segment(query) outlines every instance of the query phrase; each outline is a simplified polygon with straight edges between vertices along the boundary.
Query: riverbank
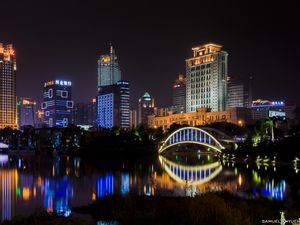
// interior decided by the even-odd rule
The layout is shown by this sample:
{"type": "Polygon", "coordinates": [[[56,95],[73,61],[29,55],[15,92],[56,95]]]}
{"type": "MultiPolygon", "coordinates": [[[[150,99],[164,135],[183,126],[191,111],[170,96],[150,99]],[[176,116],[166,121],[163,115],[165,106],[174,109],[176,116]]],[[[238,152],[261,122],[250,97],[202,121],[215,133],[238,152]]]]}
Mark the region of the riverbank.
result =
{"type": "Polygon", "coordinates": [[[300,209],[289,209],[284,203],[276,201],[271,201],[267,199],[242,199],[227,193],[207,193],[193,198],[189,197],[171,197],[153,196],[149,197],[145,196],[126,196],[128,197],[115,196],[102,199],[91,205],[74,209],[75,213],[90,214],[96,221],[100,220],[105,221],[117,221],[121,224],[165,224],[174,224],[178,225],[183,224],[203,224],[226,225],[246,225],[261,224],[262,220],[273,219],[280,219],[280,211],[286,211],[286,218],[300,218],[300,209]]]}
{"type": "Polygon", "coordinates": [[[191,225],[195,224],[220,225],[251,225],[262,224],[262,220],[280,220],[280,212],[284,212],[285,219],[298,219],[300,216],[300,207],[291,209],[286,206],[284,202],[272,201],[265,199],[242,199],[228,193],[224,192],[222,193],[208,193],[194,197],[195,198],[187,197],[138,196],[128,196],[124,197],[118,196],[114,196],[101,199],[90,205],[82,207],[73,208],[72,216],[67,218],[53,214],[49,214],[45,211],[36,213],[26,218],[15,218],[11,221],[3,221],[1,225],[57,225],[61,224],[86,225],[97,224],[97,221],[102,221],[102,224],[120,224],[125,225],[130,224],[157,225],[161,224],[166,225],[191,225]]]}

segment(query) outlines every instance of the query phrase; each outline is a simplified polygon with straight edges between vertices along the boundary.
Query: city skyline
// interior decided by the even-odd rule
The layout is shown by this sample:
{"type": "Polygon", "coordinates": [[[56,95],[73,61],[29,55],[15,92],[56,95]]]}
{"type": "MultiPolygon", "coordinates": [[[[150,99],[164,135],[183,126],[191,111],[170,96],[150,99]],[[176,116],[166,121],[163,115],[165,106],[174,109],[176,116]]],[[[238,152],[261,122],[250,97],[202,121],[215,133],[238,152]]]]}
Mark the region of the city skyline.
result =
{"type": "Polygon", "coordinates": [[[103,5],[89,0],[84,6],[75,0],[71,5],[66,1],[57,8],[57,2],[53,1],[43,5],[31,0],[28,4],[11,1],[4,3],[3,8],[14,9],[1,12],[0,22],[4,32],[0,32],[0,40],[5,44],[14,44],[18,61],[17,82],[17,96],[35,98],[42,95],[42,85],[44,81],[52,78],[72,80],[74,87],[74,98],[74,102],[87,102],[96,96],[97,85],[97,60],[99,56],[108,52],[110,41],[114,45],[117,52],[123,78],[131,82],[132,106],[137,109],[138,99],[145,90],[149,91],[156,100],[158,106],[168,106],[172,104],[172,83],[179,73],[185,73],[185,59],[191,57],[191,47],[210,42],[221,43],[229,54],[228,74],[241,79],[253,75],[253,98],[279,99],[300,104],[300,98],[297,94],[297,86],[299,82],[297,60],[299,29],[296,25],[297,18],[292,5],[286,5],[262,3],[259,8],[254,2],[246,6],[230,3],[223,3],[213,8],[216,16],[210,16],[211,6],[208,2],[192,3],[205,9],[200,14],[194,13],[191,4],[181,6],[176,3],[159,5],[155,3],[147,2],[146,6],[136,4],[107,3],[103,5]],[[114,19],[108,20],[110,13],[114,13],[114,19]],[[5,19],[8,15],[12,16],[10,23],[5,19]]]}

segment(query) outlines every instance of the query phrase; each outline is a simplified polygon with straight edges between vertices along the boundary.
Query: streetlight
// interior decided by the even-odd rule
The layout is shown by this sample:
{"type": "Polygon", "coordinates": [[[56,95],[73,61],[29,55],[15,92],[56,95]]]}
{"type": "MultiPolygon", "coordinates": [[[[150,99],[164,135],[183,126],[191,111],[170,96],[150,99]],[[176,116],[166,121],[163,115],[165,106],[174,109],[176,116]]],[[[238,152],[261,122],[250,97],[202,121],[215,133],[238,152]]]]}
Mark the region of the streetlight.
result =
{"type": "Polygon", "coordinates": [[[243,121],[242,120],[238,120],[238,125],[243,126],[243,121]]]}

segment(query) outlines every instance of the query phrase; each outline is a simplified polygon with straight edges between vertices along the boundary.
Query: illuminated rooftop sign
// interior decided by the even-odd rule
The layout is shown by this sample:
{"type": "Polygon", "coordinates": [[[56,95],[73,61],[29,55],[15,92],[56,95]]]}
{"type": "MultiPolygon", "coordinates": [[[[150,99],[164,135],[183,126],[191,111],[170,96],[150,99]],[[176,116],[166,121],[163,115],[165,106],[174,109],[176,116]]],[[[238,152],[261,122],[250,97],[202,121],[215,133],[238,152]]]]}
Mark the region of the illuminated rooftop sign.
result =
{"type": "Polygon", "coordinates": [[[71,81],[59,80],[55,80],[55,84],[57,85],[66,86],[71,86],[72,85],[71,81]]]}
{"type": "Polygon", "coordinates": [[[72,84],[72,82],[71,81],[59,80],[52,80],[45,82],[44,87],[53,85],[56,84],[54,85],[67,86],[71,86],[72,84]]]}
{"type": "Polygon", "coordinates": [[[252,107],[261,107],[276,106],[282,106],[286,105],[284,103],[284,101],[275,101],[263,100],[259,99],[252,102],[252,107]]]}

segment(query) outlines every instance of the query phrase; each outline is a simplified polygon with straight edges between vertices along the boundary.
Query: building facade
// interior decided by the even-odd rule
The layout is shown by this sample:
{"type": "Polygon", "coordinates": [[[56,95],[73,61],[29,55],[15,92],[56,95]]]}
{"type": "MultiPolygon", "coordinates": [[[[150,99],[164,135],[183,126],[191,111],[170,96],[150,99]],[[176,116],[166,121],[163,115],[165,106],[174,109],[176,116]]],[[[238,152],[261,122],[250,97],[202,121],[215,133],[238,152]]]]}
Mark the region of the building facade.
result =
{"type": "Polygon", "coordinates": [[[52,80],[45,82],[44,86],[43,97],[42,107],[43,113],[43,123],[50,127],[67,127],[72,121],[72,114],[73,105],[72,96],[71,89],[72,91],[71,85],[72,85],[71,81],[59,80],[52,80]]]}
{"type": "Polygon", "coordinates": [[[173,112],[181,113],[186,111],[186,79],[184,75],[180,74],[173,84],[173,94],[172,98],[173,102],[172,109],[173,112]]]}
{"type": "Polygon", "coordinates": [[[18,128],[17,117],[17,107],[16,86],[16,69],[17,71],[16,62],[16,57],[14,48],[12,44],[5,45],[0,42],[0,129],[7,127],[11,128],[16,129],[18,128]]]}
{"type": "Polygon", "coordinates": [[[137,127],[137,111],[135,110],[130,110],[130,127],[133,128],[137,127]]]}
{"type": "Polygon", "coordinates": [[[119,64],[113,46],[110,46],[110,53],[106,55],[101,55],[98,61],[98,90],[99,92],[101,87],[116,84],[120,79],[121,81],[121,72],[119,64]]]}
{"type": "Polygon", "coordinates": [[[227,80],[227,92],[228,96],[227,107],[241,107],[250,108],[252,103],[251,80],[252,79],[250,76],[249,80],[239,79],[234,78],[232,77],[228,77],[227,80]]]}
{"type": "Polygon", "coordinates": [[[78,125],[96,126],[96,99],[92,99],[89,103],[84,103],[82,102],[74,104],[73,113],[73,124],[78,125]]]}
{"type": "Polygon", "coordinates": [[[24,97],[20,97],[17,103],[18,113],[18,123],[19,129],[20,127],[29,125],[34,127],[37,125],[38,121],[37,114],[38,110],[36,101],[34,101],[30,98],[24,97]]]}
{"type": "Polygon", "coordinates": [[[252,102],[251,112],[252,114],[252,118],[254,121],[263,119],[267,119],[273,117],[284,117],[286,116],[285,111],[285,105],[283,101],[275,101],[263,100],[259,99],[252,102]]]}
{"type": "Polygon", "coordinates": [[[186,112],[195,112],[197,108],[207,108],[213,111],[223,111],[226,109],[227,87],[227,64],[228,53],[221,50],[223,46],[219,45],[210,43],[205,45],[197,46],[192,48],[193,52],[193,57],[186,60],[186,112]]]}
{"type": "Polygon", "coordinates": [[[97,123],[98,127],[105,128],[119,127],[123,129],[127,129],[130,128],[130,95],[129,82],[122,80],[113,85],[105,86],[101,87],[97,99],[97,123]]]}
{"type": "Polygon", "coordinates": [[[195,111],[197,112],[181,113],[174,114],[170,111],[168,116],[157,116],[153,115],[148,117],[149,122],[148,125],[149,127],[154,128],[162,127],[164,130],[169,129],[172,124],[179,124],[183,125],[183,124],[191,126],[199,126],[216,122],[226,122],[233,123],[237,125],[243,125],[248,121],[247,114],[248,116],[247,109],[243,108],[229,108],[225,111],[215,112],[210,112],[204,108],[199,108],[195,111]]]}
{"type": "Polygon", "coordinates": [[[144,125],[147,126],[148,124],[148,116],[154,114],[154,98],[152,98],[148,92],[145,92],[143,96],[139,99],[138,106],[138,124],[144,125]]]}

